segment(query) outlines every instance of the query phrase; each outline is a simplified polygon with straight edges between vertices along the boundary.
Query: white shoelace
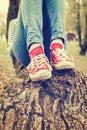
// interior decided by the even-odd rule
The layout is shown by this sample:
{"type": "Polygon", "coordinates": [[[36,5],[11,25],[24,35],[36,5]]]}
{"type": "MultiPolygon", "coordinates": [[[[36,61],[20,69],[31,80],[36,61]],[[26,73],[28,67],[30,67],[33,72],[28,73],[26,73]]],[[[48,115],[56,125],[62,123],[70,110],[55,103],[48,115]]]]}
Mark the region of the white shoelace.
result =
{"type": "Polygon", "coordinates": [[[70,53],[65,50],[57,48],[57,49],[52,52],[54,56],[60,60],[65,61],[68,59],[68,60],[72,61],[73,59],[73,58],[70,53]]]}
{"type": "Polygon", "coordinates": [[[42,55],[44,54],[40,54],[40,55],[35,56],[32,60],[28,67],[27,68],[27,69],[31,69],[37,71],[38,69],[46,67],[46,64],[49,68],[50,70],[51,68],[51,67],[46,58],[44,58],[46,57],[42,55]]]}

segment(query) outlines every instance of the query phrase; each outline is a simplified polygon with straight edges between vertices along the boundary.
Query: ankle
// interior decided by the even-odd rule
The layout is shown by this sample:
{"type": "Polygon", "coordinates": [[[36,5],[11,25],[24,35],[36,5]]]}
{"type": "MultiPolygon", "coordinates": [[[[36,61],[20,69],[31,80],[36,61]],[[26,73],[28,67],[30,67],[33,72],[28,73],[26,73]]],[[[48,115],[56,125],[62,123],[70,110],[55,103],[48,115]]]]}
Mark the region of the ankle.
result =
{"type": "Polygon", "coordinates": [[[33,44],[32,44],[29,49],[29,53],[30,52],[35,48],[39,46],[41,46],[41,44],[37,43],[33,44]]]}
{"type": "Polygon", "coordinates": [[[52,41],[50,47],[52,49],[57,49],[55,48],[64,49],[64,45],[61,39],[56,39],[52,41]]]}
{"type": "Polygon", "coordinates": [[[37,46],[36,44],[30,47],[32,48],[29,49],[29,53],[30,59],[31,59],[36,56],[40,54],[44,54],[44,50],[43,45],[42,47],[39,43],[37,46]]]}

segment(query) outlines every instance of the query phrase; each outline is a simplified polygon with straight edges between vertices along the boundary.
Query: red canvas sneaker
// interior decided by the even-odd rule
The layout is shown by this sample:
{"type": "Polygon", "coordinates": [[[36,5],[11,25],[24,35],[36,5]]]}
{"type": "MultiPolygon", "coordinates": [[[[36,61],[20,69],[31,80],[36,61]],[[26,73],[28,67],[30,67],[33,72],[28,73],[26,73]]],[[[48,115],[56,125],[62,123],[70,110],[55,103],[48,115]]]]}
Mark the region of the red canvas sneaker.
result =
{"type": "Polygon", "coordinates": [[[31,61],[28,67],[29,71],[29,76],[32,81],[44,80],[47,79],[51,78],[51,73],[52,69],[47,58],[44,53],[44,50],[42,46],[37,46],[39,47],[35,47],[32,51],[31,49],[30,54],[31,61]]]}
{"type": "Polygon", "coordinates": [[[51,50],[50,55],[50,60],[53,66],[56,70],[66,69],[70,69],[74,68],[73,57],[72,58],[71,54],[64,50],[62,44],[57,43],[53,43],[50,48],[50,52],[51,50]]]}

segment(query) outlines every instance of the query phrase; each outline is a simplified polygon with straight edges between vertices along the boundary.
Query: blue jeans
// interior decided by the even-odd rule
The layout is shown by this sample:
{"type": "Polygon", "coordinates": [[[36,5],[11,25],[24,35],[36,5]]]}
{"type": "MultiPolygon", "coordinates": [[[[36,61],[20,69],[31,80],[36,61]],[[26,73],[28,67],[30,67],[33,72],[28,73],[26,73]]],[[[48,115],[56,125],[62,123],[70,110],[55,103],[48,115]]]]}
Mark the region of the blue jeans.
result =
{"type": "Polygon", "coordinates": [[[18,23],[16,33],[14,40],[13,47],[13,51],[16,57],[22,64],[27,65],[28,65],[30,61],[29,58],[28,49],[32,43],[39,43],[44,45],[45,51],[47,56],[50,57],[50,49],[49,51],[51,41],[54,39],[61,38],[63,41],[65,46],[66,37],[65,36],[65,5],[64,0],[21,0],[20,8],[18,18],[18,23]]]}

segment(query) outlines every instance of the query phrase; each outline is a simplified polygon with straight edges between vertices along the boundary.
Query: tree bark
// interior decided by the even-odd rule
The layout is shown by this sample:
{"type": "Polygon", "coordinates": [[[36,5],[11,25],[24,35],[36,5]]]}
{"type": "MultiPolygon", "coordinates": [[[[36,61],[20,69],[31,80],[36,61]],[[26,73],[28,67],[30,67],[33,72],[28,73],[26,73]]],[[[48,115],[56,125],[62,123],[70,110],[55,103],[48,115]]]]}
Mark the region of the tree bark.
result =
{"type": "Polygon", "coordinates": [[[83,73],[76,70],[57,71],[53,71],[52,78],[48,80],[40,82],[41,81],[35,82],[30,81],[27,70],[25,70],[21,72],[21,78],[22,79],[18,78],[11,79],[10,83],[6,86],[5,86],[4,90],[0,96],[0,130],[87,130],[87,78],[83,73]]]}

